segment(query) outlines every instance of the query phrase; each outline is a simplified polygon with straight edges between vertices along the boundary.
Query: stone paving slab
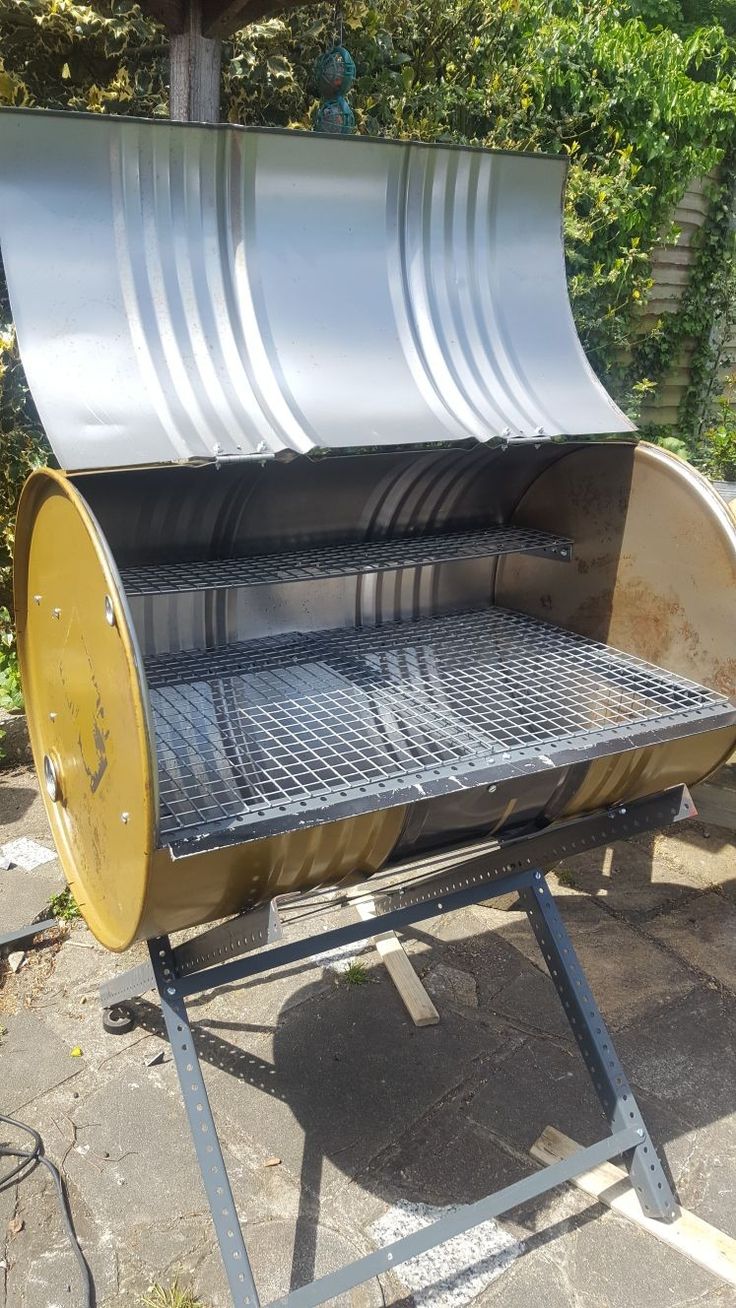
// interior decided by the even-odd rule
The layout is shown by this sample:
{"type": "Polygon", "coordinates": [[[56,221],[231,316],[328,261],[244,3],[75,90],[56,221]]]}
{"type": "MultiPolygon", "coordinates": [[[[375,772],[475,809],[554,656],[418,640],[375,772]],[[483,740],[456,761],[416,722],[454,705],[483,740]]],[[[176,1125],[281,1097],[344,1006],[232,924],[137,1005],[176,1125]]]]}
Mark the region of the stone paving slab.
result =
{"type": "Polygon", "coordinates": [[[281,1156],[310,1189],[316,1185],[320,1176],[323,1191],[364,1167],[369,1159],[463,1078],[463,1067],[502,1043],[505,1034],[500,1024],[495,1031],[480,1029],[458,1015],[440,1028],[414,1028],[381,966],[377,962],[368,969],[371,980],[366,986],[334,985],[330,993],[316,992],[312,1001],[287,1010],[272,1039],[251,1034],[249,1061],[238,1064],[240,1031],[224,1042],[219,1031],[211,1042],[234,1047],[235,1065],[242,1068],[239,1081],[226,1066],[213,1067],[209,1081],[212,1106],[245,1123],[268,1151],[281,1156]],[[329,1113],[325,1112],[325,1086],[329,1086],[329,1113]]]}
{"type": "Polygon", "coordinates": [[[682,876],[684,867],[699,881],[701,890],[716,887],[729,897],[733,898],[736,891],[736,833],[726,831],[718,827],[693,821],[676,825],[665,832],[657,833],[653,838],[654,861],[667,867],[676,867],[682,876]]]}
{"type": "Polygon", "coordinates": [[[676,1133],[656,1135],[657,1140],[662,1142],[672,1173],[676,1178],[680,1200],[684,1206],[736,1239],[736,1136],[731,1119],[725,1118],[692,1130],[682,1129],[676,1133]]]}
{"type": "Polygon", "coordinates": [[[518,1258],[507,1272],[492,1285],[476,1302],[478,1308],[490,1308],[498,1304],[505,1308],[574,1308],[589,1308],[588,1302],[580,1300],[578,1305],[571,1297],[570,1282],[561,1269],[542,1252],[531,1252],[525,1251],[523,1257],[518,1258]]]}
{"type": "Polygon", "coordinates": [[[600,901],[614,914],[633,921],[640,921],[712,887],[729,896],[736,887],[733,834],[695,822],[675,825],[663,832],[650,833],[565,859],[552,873],[551,881],[558,895],[583,893],[600,901]]]}
{"type": "MultiPolygon", "coordinates": [[[[420,974],[439,976],[439,1026],[414,1029],[374,952],[361,954],[369,983],[355,987],[320,961],[285,969],[270,982],[257,978],[193,1000],[191,1012],[239,1210],[247,1219],[257,1277],[265,1299],[368,1250],[398,1204],[464,1203],[533,1170],[527,1148],[549,1122],[585,1144],[605,1132],[602,1115],[523,915],[477,906],[407,931],[405,946],[420,974]]],[[[102,1029],[96,994],[98,982],[146,957],[143,948],[121,958],[103,952],[81,926],[60,943],[35,952],[19,976],[0,975],[0,1112],[12,1098],[43,1134],[49,1154],[65,1162],[75,1219],[95,1270],[101,1308],[136,1308],[152,1280],[192,1283],[206,1308],[226,1308],[229,1302],[158,1009],[151,996],[138,1003],[139,1027],[127,1037],[110,1037],[102,1029]],[[163,1064],[146,1065],[163,1050],[163,1064]]],[[[736,1237],[736,1027],[730,947],[736,848],[718,833],[691,828],[614,847],[611,867],[563,868],[552,883],[650,1128],[687,1206],[736,1237]]],[[[486,1308],[736,1308],[736,1293],[569,1186],[503,1217],[497,1228],[515,1255],[473,1301],[486,1308]]],[[[0,1273],[0,1308],[78,1308],[74,1269],[44,1177],[39,1174],[17,1191],[25,1229],[11,1241],[8,1280],[0,1273]]],[[[28,773],[10,777],[15,796],[0,795],[0,820],[13,809],[11,834],[48,842],[44,815],[28,773]]],[[[412,1284],[397,1271],[344,1297],[341,1308],[412,1304],[412,1284]]],[[[303,934],[314,927],[312,902],[290,910],[291,931],[303,934]]],[[[435,1308],[458,1308],[464,1284],[447,1282],[435,1308]]],[[[0,1241],[16,1202],[13,1191],[0,1197],[0,1241]]],[[[330,912],[330,927],[350,911],[330,912]]]]}
{"type": "MultiPolygon", "coordinates": [[[[678,960],[652,943],[631,926],[613,917],[599,904],[582,895],[563,895],[558,906],[606,1022],[614,1029],[639,1020],[654,1009],[687,994],[695,984],[695,980],[678,960]]],[[[485,910],[491,927],[536,965],[540,960],[538,946],[524,915],[515,913],[500,913],[490,908],[485,910]]]]}
{"type": "Polygon", "coordinates": [[[79,1071],[79,1061],[71,1057],[69,1047],[48,1030],[37,1014],[23,1011],[14,1015],[3,1016],[2,1023],[6,1033],[2,1038],[0,1057],[2,1068],[2,1103],[6,1115],[17,1115],[43,1092],[77,1076],[79,1071]]]}
{"type": "MultiPolygon", "coordinates": [[[[45,1169],[39,1169],[20,1186],[18,1213],[24,1223],[22,1231],[6,1243],[6,1258],[8,1263],[6,1304],[10,1308],[77,1308],[81,1301],[81,1282],[79,1268],[69,1246],[51,1179],[45,1169]]],[[[119,1252],[115,1245],[105,1238],[104,1227],[97,1223],[83,1193],[70,1181],[68,1187],[77,1232],[88,1254],[97,1291],[102,1303],[119,1288],[119,1252]]]]}
{"type": "Polygon", "coordinates": [[[684,958],[706,976],[710,976],[732,991],[736,991],[736,904],[725,899],[721,894],[712,892],[703,894],[648,924],[647,933],[665,944],[670,950],[684,958]]]}
{"type": "MultiPolygon", "coordinates": [[[[249,1229],[248,1244],[254,1275],[262,1303],[267,1303],[314,1278],[336,1270],[368,1251],[365,1242],[352,1240],[340,1227],[339,1218],[334,1221],[302,1222],[298,1228],[296,1222],[277,1219],[255,1221],[249,1229]]],[[[231,1301],[228,1297],[217,1251],[212,1248],[191,1271],[196,1283],[208,1287],[207,1308],[230,1308],[231,1301]]],[[[381,1308],[384,1298],[378,1281],[374,1279],[352,1291],[327,1301],[334,1308],[381,1308]]]]}
{"type": "MultiPolygon", "coordinates": [[[[62,890],[66,884],[58,860],[54,860],[28,871],[21,868],[0,869],[0,932],[21,928],[43,914],[52,895],[62,890]]],[[[52,845],[45,810],[33,775],[27,768],[0,771],[0,846],[17,838],[31,839],[51,849],[52,845]]]]}
{"type": "Polygon", "coordinates": [[[606,907],[625,918],[636,920],[686,899],[704,887],[704,873],[708,865],[707,856],[703,858],[704,869],[700,868],[700,860],[678,858],[675,839],[665,846],[658,844],[658,835],[647,835],[628,842],[623,841],[565,859],[554,871],[557,893],[574,890],[605,902],[606,907]],[[666,858],[662,854],[662,848],[668,851],[666,858]],[[674,846],[674,857],[670,846],[674,846]]]}
{"type": "Polygon", "coordinates": [[[631,1077],[637,1084],[668,1104],[692,1127],[708,1125],[731,1116],[736,1108],[736,1013],[732,999],[722,998],[717,989],[703,985],[694,990],[682,1000],[636,1024],[620,1034],[617,1040],[619,1054],[631,1077]]]}
{"type": "Polygon", "coordinates": [[[471,906],[433,922],[430,926],[420,923],[401,936],[420,975],[426,978],[432,968],[440,964],[448,965],[469,973],[476,981],[476,992],[480,1009],[492,1010],[494,998],[507,986],[522,976],[530,975],[527,959],[491,925],[513,920],[526,928],[526,917],[520,913],[499,914],[490,919],[487,910],[481,906],[471,906]]]}
{"type": "MultiPolygon", "coordinates": [[[[359,1173],[357,1179],[364,1190],[371,1193],[389,1206],[398,1202],[427,1203],[438,1207],[474,1202],[492,1191],[512,1183],[535,1169],[535,1164],[529,1159],[506,1149],[495,1134],[487,1131],[475,1121],[470,1112],[472,1090],[462,1086],[389,1145],[359,1173]]],[[[492,1078],[498,1067],[497,1061],[491,1059],[487,1075],[492,1078]]]]}
{"type": "Polygon", "coordinates": [[[25,837],[51,845],[49,828],[44,805],[40,795],[35,775],[30,768],[0,769],[0,831],[3,843],[16,837],[25,837]]]}
{"type": "Polygon", "coordinates": [[[0,932],[11,931],[21,928],[44,916],[52,895],[59,893],[66,884],[58,862],[54,861],[29,871],[18,868],[0,869],[0,932]]]}
{"type": "Polygon", "coordinates": [[[702,1297],[704,1307],[709,1301],[708,1297],[717,1286],[709,1273],[683,1258],[673,1258],[671,1250],[636,1227],[593,1205],[589,1213],[589,1219],[572,1224],[563,1238],[545,1245],[545,1256],[558,1267],[569,1288],[569,1304],[589,1308],[628,1308],[632,1305],[655,1305],[659,1308],[680,1308],[702,1297]]]}

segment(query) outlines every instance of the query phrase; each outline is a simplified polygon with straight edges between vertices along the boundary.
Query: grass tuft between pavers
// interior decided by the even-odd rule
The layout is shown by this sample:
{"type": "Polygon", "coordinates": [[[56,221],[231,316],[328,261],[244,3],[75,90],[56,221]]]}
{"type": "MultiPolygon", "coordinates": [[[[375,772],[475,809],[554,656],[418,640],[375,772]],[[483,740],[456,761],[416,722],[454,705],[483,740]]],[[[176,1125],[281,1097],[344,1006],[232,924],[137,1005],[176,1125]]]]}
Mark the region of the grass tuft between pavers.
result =
{"type": "Polygon", "coordinates": [[[141,1301],[141,1308],[207,1308],[191,1290],[180,1288],[176,1280],[167,1288],[157,1283],[152,1286],[141,1301]]]}
{"type": "Polygon", "coordinates": [[[342,980],[347,984],[353,986],[361,986],[368,983],[369,977],[366,967],[360,962],[356,961],[350,963],[342,974],[342,980]]]}

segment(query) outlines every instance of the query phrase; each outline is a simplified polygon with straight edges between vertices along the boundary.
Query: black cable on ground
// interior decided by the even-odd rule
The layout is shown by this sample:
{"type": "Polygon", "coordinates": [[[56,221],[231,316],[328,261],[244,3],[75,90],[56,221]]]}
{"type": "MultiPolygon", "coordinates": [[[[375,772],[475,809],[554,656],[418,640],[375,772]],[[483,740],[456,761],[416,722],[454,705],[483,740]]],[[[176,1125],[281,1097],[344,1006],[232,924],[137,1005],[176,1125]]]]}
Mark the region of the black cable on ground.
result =
{"type": "Polygon", "coordinates": [[[84,1289],[83,1308],[94,1308],[95,1301],[92,1275],[74,1228],[67,1192],[59,1169],[46,1157],[41,1136],[35,1129],[19,1121],[0,1114],[0,1122],[30,1136],[34,1146],[26,1151],[0,1143],[0,1156],[19,1160],[8,1172],[0,1177],[0,1192],[17,1179],[23,1180],[39,1163],[43,1165],[51,1172],[68,1239],[78,1264],[84,1289]]]}

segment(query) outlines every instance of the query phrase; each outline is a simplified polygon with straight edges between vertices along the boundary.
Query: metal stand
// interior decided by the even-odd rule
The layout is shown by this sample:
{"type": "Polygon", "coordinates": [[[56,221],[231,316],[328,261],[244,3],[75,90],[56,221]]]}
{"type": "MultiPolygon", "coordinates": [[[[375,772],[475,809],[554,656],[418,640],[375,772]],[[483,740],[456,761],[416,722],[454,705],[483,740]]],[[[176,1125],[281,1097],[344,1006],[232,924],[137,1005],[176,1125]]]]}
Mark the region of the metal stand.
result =
{"type": "MultiPolygon", "coordinates": [[[[608,1137],[430,1225],[274,1301],[268,1308],[311,1308],[557,1186],[615,1156],[623,1156],[646,1215],[670,1223],[678,1214],[676,1202],[612,1043],[544,877],[531,860],[550,861],[695,814],[687,790],[678,788],[609,812],[571,821],[505,844],[478,842],[454,853],[452,868],[377,891],[371,878],[370,893],[386,928],[399,928],[472,903],[516,891],[527,914],[612,1131],[608,1137]]],[[[235,1306],[261,1308],[185,1006],[189,996],[300,961],[340,946],[365,940],[375,933],[375,917],[224,962],[218,960],[272,941],[280,932],[272,906],[213,929],[176,948],[166,935],[149,942],[150,961],[100,988],[103,1005],[118,1005],[152,987],[158,991],[197,1156],[235,1306]]],[[[441,857],[424,861],[434,869],[441,857]]]]}

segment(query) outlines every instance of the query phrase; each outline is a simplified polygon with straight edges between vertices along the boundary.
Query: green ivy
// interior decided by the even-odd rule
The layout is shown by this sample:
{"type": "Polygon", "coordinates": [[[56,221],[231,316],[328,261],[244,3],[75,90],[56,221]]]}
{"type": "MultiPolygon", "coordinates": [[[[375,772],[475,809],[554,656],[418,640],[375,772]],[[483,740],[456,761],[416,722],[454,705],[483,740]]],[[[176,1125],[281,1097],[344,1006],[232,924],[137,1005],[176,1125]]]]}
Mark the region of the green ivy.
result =
{"type": "MultiPolygon", "coordinates": [[[[697,236],[688,281],[676,312],[664,315],[635,351],[635,370],[654,380],[663,379],[680,359],[686,342],[695,342],[688,365],[689,383],[681,401],[678,417],[679,438],[689,456],[705,467],[704,435],[715,415],[715,410],[728,405],[721,394],[723,376],[727,366],[726,350],[736,314],[736,244],[734,230],[734,207],[736,200],[736,142],[728,145],[719,169],[718,182],[711,187],[708,214],[697,236]]],[[[659,432],[660,443],[673,434],[659,432]]]]}
{"type": "Polygon", "coordinates": [[[690,383],[682,401],[679,417],[682,428],[691,439],[696,458],[703,457],[703,436],[717,410],[729,407],[721,394],[720,379],[727,363],[726,352],[736,310],[736,237],[734,225],[736,197],[736,143],[728,149],[721,168],[719,189],[713,197],[706,221],[701,231],[698,249],[681,314],[684,330],[697,341],[690,365],[690,383]]]}

